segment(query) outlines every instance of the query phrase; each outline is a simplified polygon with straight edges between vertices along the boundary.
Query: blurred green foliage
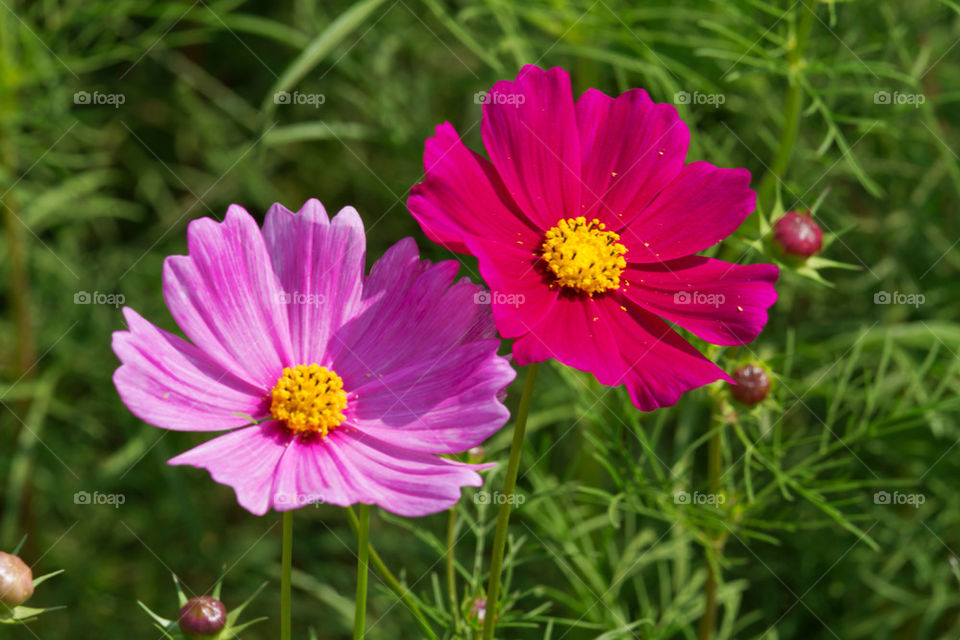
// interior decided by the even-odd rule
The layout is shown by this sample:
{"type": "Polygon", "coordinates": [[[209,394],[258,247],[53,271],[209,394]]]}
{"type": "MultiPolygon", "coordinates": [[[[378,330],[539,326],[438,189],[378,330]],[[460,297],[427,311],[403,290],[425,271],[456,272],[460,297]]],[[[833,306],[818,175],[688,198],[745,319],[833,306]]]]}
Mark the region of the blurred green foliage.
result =
{"type": "MultiPolygon", "coordinates": [[[[708,556],[719,574],[717,638],[943,638],[960,636],[960,582],[950,563],[960,545],[958,411],[960,308],[957,293],[960,94],[960,7],[953,1],[832,2],[561,0],[366,0],[355,2],[3,0],[0,7],[0,200],[5,221],[0,258],[0,487],[0,549],[30,534],[23,553],[39,574],[62,568],[67,573],[39,588],[31,606],[68,605],[27,628],[4,628],[9,638],[140,638],[153,632],[136,599],[170,618],[177,608],[170,572],[197,594],[208,592],[227,566],[226,604],[239,604],[266,578],[274,582],[250,607],[251,617],[272,616],[243,637],[276,638],[280,519],[252,517],[202,471],[166,467],[165,460],[202,438],[150,428],[129,414],[113,390],[110,334],[124,325],[114,305],[74,303],[78,292],[118,294],[154,323],[175,330],[161,298],[161,263],[166,254],[185,253],[185,226],[192,218],[222,215],[234,201],[259,216],[276,200],[294,208],[315,195],[332,211],[355,205],[369,228],[369,262],[402,236],[415,235],[424,254],[437,260],[455,257],[425,241],[405,207],[406,193],[421,177],[423,142],[442,121],[452,121],[472,148],[480,150],[478,94],[527,63],[568,68],[578,93],[592,86],[613,94],[639,85],[660,102],[674,102],[693,131],[690,158],[751,169],[756,187],[782,150],[792,99],[798,100],[798,129],[781,180],[768,179],[774,202],[719,249],[728,260],[773,261],[765,225],[781,211],[813,207],[830,240],[823,256],[857,270],[785,267],[769,327],[751,346],[709,352],[728,371],[747,361],[764,360],[775,382],[770,399],[750,410],[731,404],[722,385],[688,394],[675,408],[638,415],[622,391],[601,387],[589,376],[551,366],[541,371],[519,486],[527,500],[513,515],[500,638],[693,638],[703,609],[708,556]],[[682,504],[676,492],[706,492],[707,439],[722,430],[724,504],[682,504]],[[75,504],[80,491],[124,495],[122,506],[75,504]],[[877,293],[923,294],[923,304],[876,304],[877,293]],[[277,91],[323,97],[307,104],[276,104],[277,91]],[[721,105],[682,99],[679,94],[724,96],[721,105]],[[893,503],[912,494],[924,497],[920,506],[893,503]]],[[[387,564],[410,585],[440,637],[473,638],[473,598],[483,591],[494,510],[466,496],[457,510],[457,615],[449,605],[444,568],[447,515],[407,521],[378,512],[372,535],[387,564]]],[[[295,636],[348,637],[352,614],[355,541],[342,511],[325,505],[296,513],[295,636]]],[[[423,638],[407,608],[372,577],[369,638],[423,638]]],[[[509,428],[487,446],[488,459],[505,462],[509,428]]],[[[499,471],[487,475],[489,491],[503,482],[499,471]]],[[[473,262],[463,258],[464,273],[478,279],[473,262]]]]}

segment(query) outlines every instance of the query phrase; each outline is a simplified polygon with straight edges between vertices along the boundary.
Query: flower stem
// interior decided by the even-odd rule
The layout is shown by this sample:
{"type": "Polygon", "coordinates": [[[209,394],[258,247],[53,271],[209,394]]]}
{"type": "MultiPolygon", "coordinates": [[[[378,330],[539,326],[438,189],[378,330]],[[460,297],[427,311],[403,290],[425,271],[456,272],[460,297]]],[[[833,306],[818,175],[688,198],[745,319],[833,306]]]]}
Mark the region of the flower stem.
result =
{"type": "Polygon", "coordinates": [[[455,536],[457,516],[455,505],[449,509],[449,514],[447,532],[447,547],[446,562],[448,591],[453,622],[454,632],[459,633],[460,622],[459,613],[459,608],[457,595],[455,557],[455,536]]]}
{"type": "Polygon", "coordinates": [[[516,422],[503,491],[503,501],[500,505],[494,539],[490,570],[490,576],[487,593],[485,617],[482,640],[493,640],[499,606],[501,574],[511,508],[514,501],[508,499],[515,490],[526,425],[538,363],[533,363],[528,367],[525,381],[517,412],[516,422]]]}
{"type": "Polygon", "coordinates": [[[799,75],[802,71],[803,58],[815,14],[815,3],[811,3],[811,7],[801,2],[801,17],[788,54],[788,59],[790,66],[789,85],[786,97],[784,122],[775,156],[758,189],[758,204],[767,216],[771,210],[777,180],[784,174],[789,164],[798,130],[802,104],[802,89],[799,75]]]}
{"type": "MultiPolygon", "coordinates": [[[[712,637],[716,623],[717,608],[716,597],[718,583],[714,565],[708,551],[707,556],[707,568],[708,574],[704,589],[704,595],[705,603],[703,616],[700,621],[697,634],[698,640],[708,640],[712,637]]],[[[719,490],[719,482],[722,464],[721,423],[714,431],[708,442],[708,480],[710,494],[716,494],[719,490]]]]}
{"type": "MultiPolygon", "coordinates": [[[[728,422],[732,410],[722,393],[714,389],[713,394],[714,409],[713,422],[714,428],[708,441],[707,463],[708,491],[715,496],[720,493],[723,467],[723,451],[722,444],[723,432],[728,422]]],[[[722,556],[725,537],[724,534],[709,535],[712,547],[707,547],[706,556],[708,574],[704,589],[704,614],[699,623],[697,636],[698,640],[710,640],[715,630],[717,615],[717,598],[719,562],[722,556]]]]}
{"type": "MultiPolygon", "coordinates": [[[[416,618],[422,630],[430,640],[437,640],[437,636],[430,626],[423,614],[417,602],[411,595],[409,590],[405,588],[389,569],[373,546],[368,540],[369,554],[374,566],[387,585],[410,610],[416,618]]],[[[360,522],[357,516],[349,506],[346,510],[351,527],[355,533],[359,533],[360,522]]]]}
{"type": "Polygon", "coordinates": [[[281,590],[281,640],[290,640],[291,636],[291,574],[293,533],[292,510],[283,511],[282,520],[282,567],[281,590]]]}
{"type": "Polygon", "coordinates": [[[363,638],[365,633],[365,621],[370,550],[369,546],[369,532],[370,506],[362,503],[358,508],[359,513],[358,538],[358,557],[357,586],[355,603],[354,640],[359,640],[363,638]]]}

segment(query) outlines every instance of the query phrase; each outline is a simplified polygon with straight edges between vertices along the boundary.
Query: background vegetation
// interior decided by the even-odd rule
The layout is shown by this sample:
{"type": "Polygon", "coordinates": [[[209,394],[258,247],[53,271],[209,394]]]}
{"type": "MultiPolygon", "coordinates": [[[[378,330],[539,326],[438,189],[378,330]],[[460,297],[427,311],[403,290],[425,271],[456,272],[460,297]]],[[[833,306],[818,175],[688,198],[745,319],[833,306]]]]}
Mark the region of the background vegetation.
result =
{"type": "MultiPolygon", "coordinates": [[[[250,612],[275,618],[243,634],[248,639],[276,637],[280,532],[277,516],[252,517],[202,471],[167,467],[164,461],[200,440],[190,434],[165,433],[137,421],[121,404],[112,385],[111,332],[124,327],[120,311],[109,304],[74,304],[77,292],[115,294],[166,329],[175,329],[161,299],[162,258],[185,251],[185,226],[198,216],[222,217],[229,203],[240,203],[259,216],[276,200],[296,209],[307,197],[319,196],[330,211],[355,204],[370,231],[370,259],[404,235],[413,235],[432,259],[455,257],[426,242],[404,207],[408,189],[421,179],[422,145],[437,123],[449,119],[480,150],[478,94],[527,63],[568,68],[578,93],[592,86],[613,94],[639,85],[660,102],[679,102],[678,91],[723,97],[723,104],[678,104],[693,131],[690,158],[750,169],[758,186],[770,166],[782,174],[763,185],[766,208],[720,249],[725,258],[749,262],[774,260],[764,222],[784,210],[813,207],[831,242],[822,255],[856,269],[839,270],[822,261],[785,269],[770,324],[755,344],[710,353],[725,368],[761,359],[773,372],[772,396],[752,411],[731,404],[723,386],[690,393],[673,409],[638,415],[622,390],[601,387],[590,377],[552,366],[541,369],[519,487],[527,501],[514,512],[501,638],[693,638],[711,565],[718,577],[718,638],[946,638],[960,635],[960,583],[951,562],[960,546],[958,415],[960,304],[957,297],[960,97],[960,6],[950,0],[873,2],[630,0],[364,0],[356,2],[2,0],[0,8],[0,198],[5,222],[0,253],[0,549],[30,534],[23,554],[39,573],[67,569],[39,590],[31,605],[68,605],[27,628],[3,627],[10,638],[149,638],[156,633],[135,600],[174,616],[173,571],[197,594],[208,591],[226,565],[226,604],[242,602],[264,579],[272,581],[250,612]],[[722,431],[724,505],[678,504],[677,491],[707,491],[707,440],[722,431]],[[124,495],[122,506],[74,504],[78,491],[124,495]],[[274,104],[278,90],[324,96],[321,105],[274,104]],[[923,295],[923,304],[875,304],[881,291],[923,295]],[[893,504],[899,496],[922,496],[923,505],[893,504]]],[[[445,567],[447,515],[407,521],[377,512],[372,536],[388,564],[409,583],[439,637],[472,638],[474,596],[482,592],[494,512],[466,493],[456,523],[457,608],[449,604],[445,567]]],[[[323,506],[296,513],[295,635],[347,638],[355,574],[354,539],[341,509],[323,506]]],[[[370,638],[424,638],[408,609],[373,577],[370,638]]],[[[487,459],[505,462],[509,428],[486,446],[487,459]]],[[[488,490],[501,485],[501,474],[490,473],[488,490]]]]}

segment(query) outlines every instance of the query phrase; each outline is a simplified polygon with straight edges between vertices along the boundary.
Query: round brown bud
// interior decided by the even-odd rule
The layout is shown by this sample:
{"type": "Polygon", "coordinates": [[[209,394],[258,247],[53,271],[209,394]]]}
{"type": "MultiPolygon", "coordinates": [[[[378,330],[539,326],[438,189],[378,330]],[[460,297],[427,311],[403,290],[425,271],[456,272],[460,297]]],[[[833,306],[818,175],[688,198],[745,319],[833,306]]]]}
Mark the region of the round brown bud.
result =
{"type": "Polygon", "coordinates": [[[781,249],[786,255],[801,258],[807,258],[819,252],[822,248],[823,231],[811,216],[795,212],[789,212],[775,222],[774,227],[774,238],[781,249]]]}
{"type": "Polygon", "coordinates": [[[737,401],[747,405],[754,405],[763,400],[768,394],[770,386],[768,375],[764,369],[756,365],[745,365],[733,372],[732,377],[737,384],[730,386],[730,392],[737,401]]]}
{"type": "Polygon", "coordinates": [[[204,640],[216,638],[226,625],[227,619],[226,609],[222,602],[209,596],[192,597],[181,609],[178,621],[180,629],[186,637],[195,640],[204,640]]]}
{"type": "Polygon", "coordinates": [[[32,570],[17,556],[0,551],[0,602],[6,607],[11,609],[26,602],[34,593],[32,570]]]}

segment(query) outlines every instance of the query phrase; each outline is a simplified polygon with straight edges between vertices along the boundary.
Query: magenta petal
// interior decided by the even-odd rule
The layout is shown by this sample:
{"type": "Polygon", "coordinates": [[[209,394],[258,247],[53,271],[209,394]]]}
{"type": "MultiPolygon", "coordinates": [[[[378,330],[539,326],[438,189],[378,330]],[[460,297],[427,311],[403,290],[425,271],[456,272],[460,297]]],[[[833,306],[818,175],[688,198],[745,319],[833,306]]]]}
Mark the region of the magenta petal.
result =
{"type": "Polygon", "coordinates": [[[553,358],[568,366],[593,373],[601,383],[617,385],[623,383],[618,378],[619,372],[617,354],[618,348],[600,321],[600,311],[594,299],[562,293],[557,299],[550,313],[532,331],[514,342],[514,356],[520,366],[553,358]]]}
{"type": "Polygon", "coordinates": [[[515,377],[515,372],[505,359],[496,355],[500,340],[490,339],[458,346],[436,361],[419,360],[381,377],[370,377],[368,381],[355,389],[356,398],[352,420],[361,431],[421,452],[446,454],[464,451],[481,443],[503,426],[510,413],[497,398],[515,377]]]}
{"type": "Polygon", "coordinates": [[[259,387],[272,388],[284,366],[289,366],[293,358],[286,312],[281,302],[282,288],[274,271],[261,234],[253,218],[241,207],[232,204],[222,224],[208,218],[192,221],[188,228],[189,256],[169,256],[164,263],[164,294],[167,305],[181,329],[196,346],[225,369],[259,387]]]}
{"type": "Polygon", "coordinates": [[[550,229],[559,219],[580,216],[580,146],[569,75],[559,67],[544,71],[531,65],[523,67],[515,81],[497,82],[487,94],[483,110],[482,134],[486,150],[512,198],[524,213],[543,230],[550,229]]]}
{"type": "Polygon", "coordinates": [[[620,231],[621,238],[628,249],[626,260],[639,263],[661,262],[692,255],[718,243],[733,233],[754,209],[757,194],[749,188],[750,174],[746,169],[731,169],[719,168],[707,162],[694,162],[684,167],[643,212],[636,216],[627,228],[620,231]]]}
{"type": "Polygon", "coordinates": [[[615,99],[590,88],[576,103],[576,109],[582,156],[582,213],[587,219],[598,218],[614,229],[620,229],[646,208],[655,197],[682,169],[689,145],[689,130],[672,105],[652,102],[645,91],[633,88],[615,99]]]}
{"type": "Polygon", "coordinates": [[[632,400],[639,409],[648,411],[674,405],[683,393],[721,379],[730,381],[730,377],[721,369],[706,358],[664,322],[628,301],[623,301],[628,310],[624,311],[616,299],[610,297],[598,300],[602,321],[607,325],[611,339],[618,347],[620,373],[615,382],[600,382],[606,384],[625,384],[632,400]]]}
{"type": "Polygon", "coordinates": [[[374,376],[383,375],[415,362],[432,362],[441,359],[457,345],[494,335],[494,327],[489,308],[478,295],[483,289],[465,279],[452,285],[459,266],[456,261],[445,261],[433,265],[420,260],[415,242],[408,237],[394,245],[375,264],[365,283],[361,311],[332,336],[329,347],[329,360],[343,380],[347,389],[355,389],[368,380],[368,374],[374,376]]]}
{"type": "Polygon", "coordinates": [[[112,348],[123,364],[114,373],[114,383],[123,402],[139,418],[161,428],[189,431],[211,431],[239,427],[265,415],[268,409],[267,393],[241,380],[207,358],[200,350],[183,340],[154,326],[130,308],[123,308],[129,331],[118,331],[113,334],[112,348]]]}
{"type": "Polygon", "coordinates": [[[625,384],[634,403],[640,410],[649,411],[674,404],[684,392],[721,378],[729,379],[724,372],[703,356],[662,321],[626,300],[629,311],[620,308],[620,302],[613,296],[601,296],[591,299],[574,299],[561,296],[553,312],[529,334],[514,342],[514,355],[519,365],[555,358],[563,364],[594,374],[601,384],[612,386],[625,384]]]}
{"type": "Polygon", "coordinates": [[[459,500],[463,486],[482,487],[482,479],[476,471],[495,465],[470,465],[423,453],[415,452],[361,432],[348,429],[338,429],[319,445],[329,447],[328,455],[335,461],[345,486],[345,501],[375,504],[388,511],[402,516],[417,517],[439,512],[453,505],[459,500]]]}
{"type": "Polygon", "coordinates": [[[757,336],[767,322],[767,310],[778,298],[773,285],[778,278],[778,268],[772,265],[759,264],[742,266],[699,256],[693,256],[659,264],[636,264],[629,267],[624,275],[627,282],[624,294],[643,308],[683,327],[703,339],[716,344],[727,345],[746,344],[757,336]]]}
{"type": "Polygon", "coordinates": [[[225,435],[220,436],[177,456],[168,462],[172,465],[189,465],[207,470],[216,482],[230,486],[235,490],[238,503],[256,516],[265,514],[273,502],[275,478],[279,463],[293,438],[287,430],[273,420],[257,425],[235,430],[225,435]]]}
{"type": "Polygon", "coordinates": [[[360,301],[365,252],[365,241],[363,224],[356,210],[351,207],[343,208],[330,222],[319,200],[309,200],[296,215],[277,203],[267,213],[263,229],[264,240],[283,289],[281,303],[288,314],[294,363],[321,363],[329,336],[351,317],[360,301]]]}
{"type": "Polygon", "coordinates": [[[538,263],[540,259],[531,249],[507,247],[473,239],[469,241],[471,253],[477,256],[481,275],[491,289],[485,298],[491,305],[498,332],[505,338],[518,337],[530,331],[551,310],[559,290],[548,286],[549,281],[544,276],[538,263]]]}
{"type": "Polygon", "coordinates": [[[479,236],[501,244],[536,243],[539,238],[538,230],[517,209],[492,164],[464,146],[452,125],[445,123],[436,127],[436,135],[426,141],[424,160],[426,179],[412,189],[408,207],[430,239],[451,250],[463,253],[469,252],[462,239],[466,236],[479,236]]]}

